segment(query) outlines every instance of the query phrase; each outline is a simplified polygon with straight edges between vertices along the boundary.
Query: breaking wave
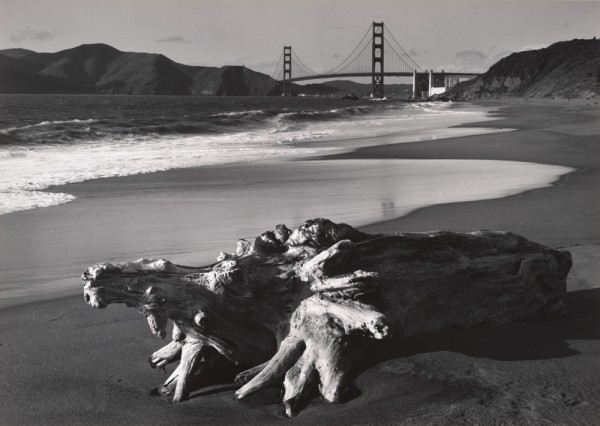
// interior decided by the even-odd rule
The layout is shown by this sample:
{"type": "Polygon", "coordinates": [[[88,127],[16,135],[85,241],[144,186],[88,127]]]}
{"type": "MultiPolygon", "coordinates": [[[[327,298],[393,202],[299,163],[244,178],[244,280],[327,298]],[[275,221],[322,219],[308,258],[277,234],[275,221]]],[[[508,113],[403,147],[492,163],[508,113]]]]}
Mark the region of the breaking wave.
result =
{"type": "MultiPolygon", "coordinates": [[[[427,118],[454,111],[441,104],[427,105],[379,102],[348,105],[340,100],[321,100],[243,99],[203,99],[159,98],[99,97],[81,99],[81,105],[76,104],[80,97],[67,98],[72,105],[70,109],[63,103],[57,112],[52,105],[36,104],[36,109],[22,107],[21,111],[10,109],[16,116],[0,119],[0,214],[64,203],[74,199],[72,195],[42,191],[52,186],[100,178],[146,173],[178,168],[252,161],[318,153],[324,149],[310,142],[371,137],[392,132],[402,132],[411,118],[427,118]],[[92,119],[67,118],[83,112],[92,119]],[[53,111],[61,116],[52,117],[53,111]]],[[[54,98],[41,96],[40,102],[54,98]]]]}

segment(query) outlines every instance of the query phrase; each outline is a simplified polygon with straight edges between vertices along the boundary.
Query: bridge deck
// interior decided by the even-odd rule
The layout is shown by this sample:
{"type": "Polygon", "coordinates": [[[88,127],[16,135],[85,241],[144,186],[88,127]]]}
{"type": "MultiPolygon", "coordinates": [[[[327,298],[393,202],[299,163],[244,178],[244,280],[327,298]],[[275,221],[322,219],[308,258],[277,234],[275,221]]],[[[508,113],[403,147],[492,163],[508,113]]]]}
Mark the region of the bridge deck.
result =
{"type": "MultiPolygon", "coordinates": [[[[363,73],[349,73],[327,74],[323,74],[299,77],[295,77],[290,79],[291,82],[319,79],[323,79],[343,77],[372,77],[372,72],[365,72],[363,73]]],[[[450,72],[434,72],[433,76],[439,76],[441,75],[451,77],[472,77],[482,74],[480,73],[472,73],[450,72]]],[[[384,72],[382,76],[393,77],[413,77],[413,72],[384,72]]],[[[428,73],[422,73],[418,72],[417,75],[428,75],[428,73]]]]}

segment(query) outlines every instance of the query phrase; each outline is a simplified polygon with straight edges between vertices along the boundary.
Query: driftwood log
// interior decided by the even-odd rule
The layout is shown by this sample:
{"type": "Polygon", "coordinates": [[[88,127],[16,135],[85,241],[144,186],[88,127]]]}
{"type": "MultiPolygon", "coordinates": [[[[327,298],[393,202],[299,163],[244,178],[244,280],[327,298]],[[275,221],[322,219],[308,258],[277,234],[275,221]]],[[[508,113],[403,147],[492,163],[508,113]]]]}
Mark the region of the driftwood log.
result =
{"type": "Polygon", "coordinates": [[[286,414],[293,416],[316,388],[327,402],[342,401],[351,368],[369,345],[379,339],[400,339],[416,334],[436,331],[453,326],[468,327],[483,324],[501,324],[519,319],[550,317],[564,312],[563,296],[566,290],[566,277],[572,264],[569,252],[551,249],[511,233],[486,231],[467,233],[440,232],[367,235],[345,224],[336,224],[323,218],[306,222],[293,232],[281,224],[250,242],[239,239],[236,253],[221,253],[216,264],[202,267],[177,266],[165,260],[140,260],[121,263],[105,263],[90,267],[83,273],[85,301],[95,308],[103,308],[112,303],[122,303],[136,308],[146,316],[152,333],[161,338],[166,336],[168,319],[174,322],[172,342],[150,356],[151,367],[161,367],[180,359],[180,363],[159,391],[164,395],[172,395],[174,401],[186,400],[193,389],[211,384],[227,371],[237,368],[249,368],[236,376],[236,382],[243,385],[235,394],[242,398],[270,384],[283,382],[286,414]]]}

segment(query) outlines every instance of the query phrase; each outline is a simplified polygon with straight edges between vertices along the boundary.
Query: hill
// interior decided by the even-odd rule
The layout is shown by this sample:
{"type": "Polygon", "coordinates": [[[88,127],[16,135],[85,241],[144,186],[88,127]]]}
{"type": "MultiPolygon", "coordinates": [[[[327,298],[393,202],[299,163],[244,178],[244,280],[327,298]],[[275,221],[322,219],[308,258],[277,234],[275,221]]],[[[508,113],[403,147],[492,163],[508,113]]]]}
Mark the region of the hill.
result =
{"type": "MultiPolygon", "coordinates": [[[[359,83],[347,80],[334,80],[325,82],[324,85],[336,88],[342,93],[353,93],[359,96],[369,96],[371,89],[371,83],[359,83]]],[[[385,93],[387,96],[406,97],[412,96],[412,84],[385,84],[385,93]]]]}
{"type": "Polygon", "coordinates": [[[474,99],[519,97],[534,98],[596,98],[600,96],[600,41],[595,39],[591,40],[576,39],[571,41],[559,42],[543,49],[514,53],[502,59],[491,67],[487,72],[470,81],[458,84],[445,95],[452,99],[474,99]]]}
{"type": "Polygon", "coordinates": [[[85,93],[108,94],[163,94],[186,95],[265,95],[275,93],[278,83],[268,76],[251,70],[242,66],[206,67],[179,64],[160,54],[123,52],[105,44],[88,44],[54,53],[39,53],[23,49],[10,49],[0,50],[0,93],[85,93]]]}
{"type": "Polygon", "coordinates": [[[36,52],[27,49],[17,48],[11,48],[13,49],[8,49],[0,50],[0,53],[5,56],[13,58],[17,58],[17,59],[30,54],[31,54],[36,52]]]}
{"type": "MultiPolygon", "coordinates": [[[[281,84],[266,75],[241,66],[205,67],[180,64],[160,54],[124,52],[105,44],[98,43],[83,45],[53,53],[41,53],[19,48],[0,50],[0,93],[77,93],[100,94],[143,94],[225,96],[254,96],[277,95],[281,94],[281,84]]],[[[369,96],[371,85],[342,80],[337,80],[321,84],[292,85],[292,95],[325,96],[340,96],[347,93],[353,93],[359,96],[369,96]]],[[[409,97],[413,88],[406,84],[388,84],[385,89],[388,96],[409,97]]]]}

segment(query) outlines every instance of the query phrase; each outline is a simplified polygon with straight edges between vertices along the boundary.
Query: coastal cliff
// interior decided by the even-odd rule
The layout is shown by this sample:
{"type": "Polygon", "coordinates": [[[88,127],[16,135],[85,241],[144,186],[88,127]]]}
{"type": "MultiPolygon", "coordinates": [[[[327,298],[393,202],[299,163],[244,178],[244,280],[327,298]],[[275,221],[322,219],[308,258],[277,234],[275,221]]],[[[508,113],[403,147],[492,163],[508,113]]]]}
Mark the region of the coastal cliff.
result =
{"type": "Polygon", "coordinates": [[[462,100],[496,98],[596,98],[600,96],[600,40],[586,40],[577,39],[569,41],[559,42],[546,48],[514,53],[500,60],[485,73],[472,80],[458,84],[445,95],[451,99],[462,100]]]}
{"type": "Polygon", "coordinates": [[[102,94],[126,94],[143,95],[147,94],[188,95],[231,95],[236,96],[273,94],[279,84],[270,77],[241,66],[208,67],[182,65],[160,54],[124,52],[104,44],[87,44],[54,53],[39,53],[23,49],[12,49],[0,50],[0,93],[79,93],[102,94]]]}

